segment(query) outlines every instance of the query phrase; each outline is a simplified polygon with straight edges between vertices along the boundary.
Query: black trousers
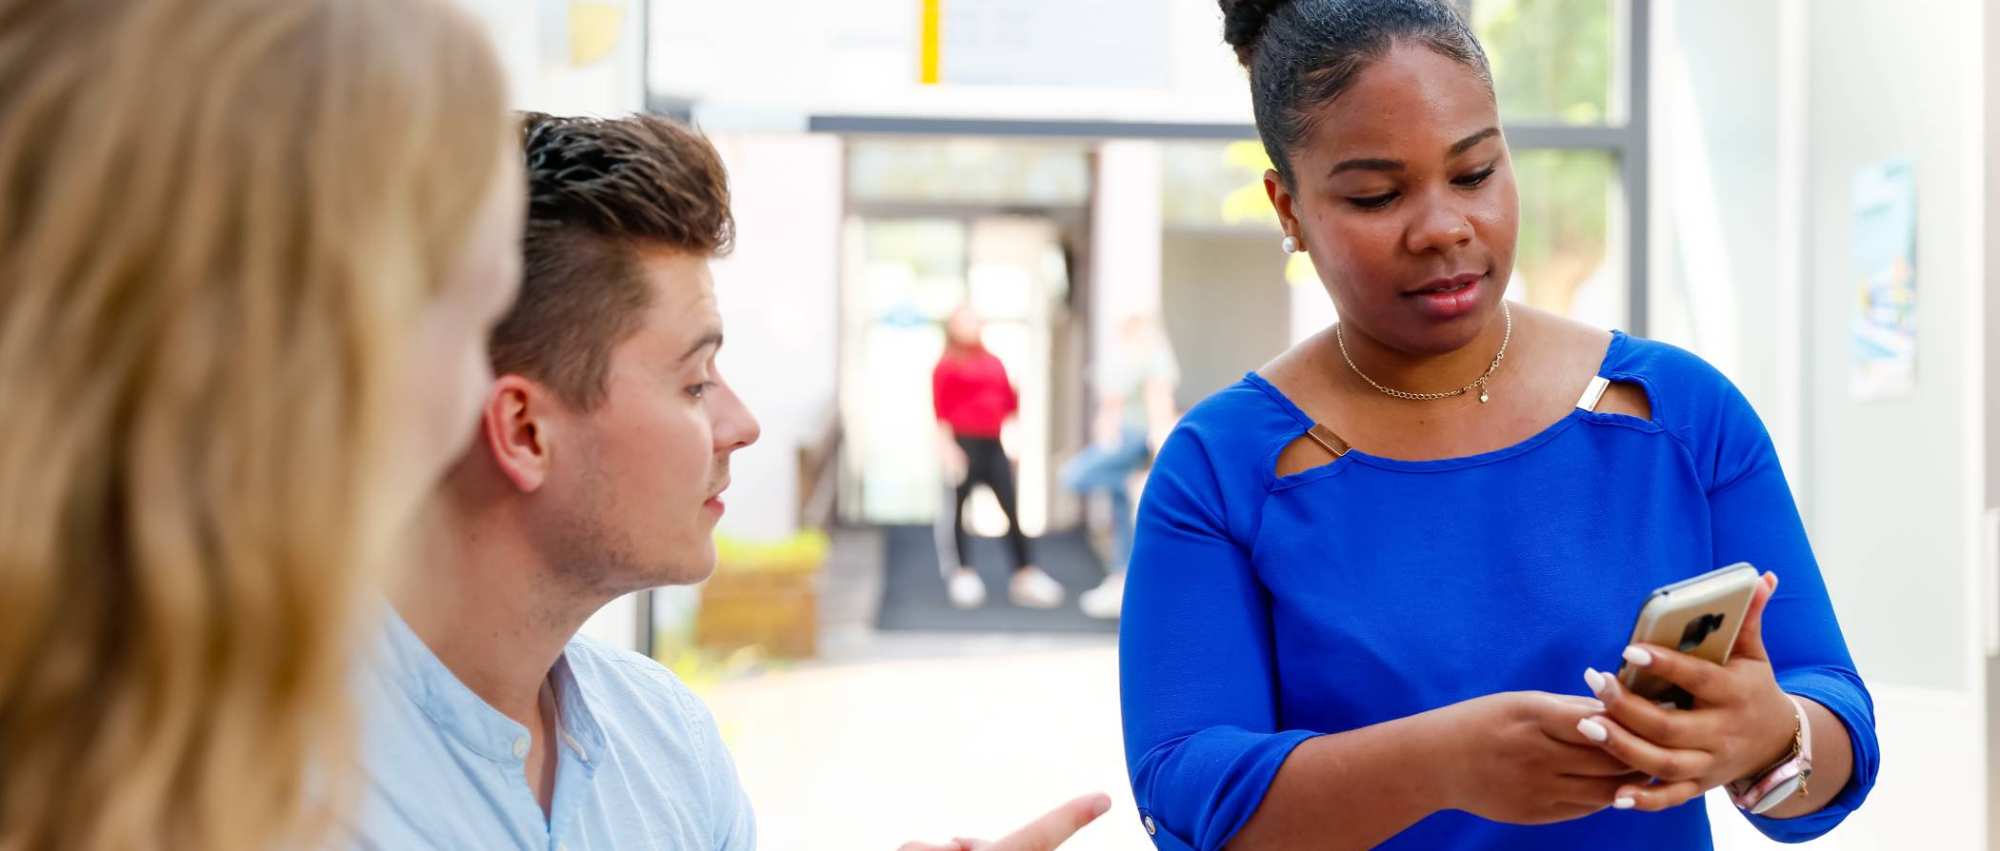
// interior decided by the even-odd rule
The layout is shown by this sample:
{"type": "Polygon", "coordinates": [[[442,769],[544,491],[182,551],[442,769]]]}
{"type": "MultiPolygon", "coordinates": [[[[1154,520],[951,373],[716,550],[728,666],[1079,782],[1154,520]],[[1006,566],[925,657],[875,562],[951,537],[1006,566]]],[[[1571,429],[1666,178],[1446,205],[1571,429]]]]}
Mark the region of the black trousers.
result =
{"type": "Polygon", "coordinates": [[[961,436],[954,438],[967,457],[966,475],[957,487],[951,510],[951,514],[959,565],[968,566],[970,535],[964,524],[964,506],[975,485],[983,483],[991,487],[1009,522],[1007,537],[1013,556],[1016,570],[1031,563],[1025,537],[1021,531],[1016,509],[1016,493],[1012,467],[998,439],[961,436]]]}

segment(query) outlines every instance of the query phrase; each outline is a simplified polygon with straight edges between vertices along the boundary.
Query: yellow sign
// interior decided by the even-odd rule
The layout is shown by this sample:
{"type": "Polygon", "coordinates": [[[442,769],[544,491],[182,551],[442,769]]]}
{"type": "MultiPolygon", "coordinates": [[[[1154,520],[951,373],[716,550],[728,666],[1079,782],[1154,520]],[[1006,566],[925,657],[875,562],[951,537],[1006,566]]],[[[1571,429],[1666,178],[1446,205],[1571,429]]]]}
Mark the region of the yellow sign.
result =
{"type": "Polygon", "coordinates": [[[920,84],[935,85],[940,82],[940,36],[942,12],[942,0],[921,0],[920,73],[920,84]]]}
{"type": "Polygon", "coordinates": [[[626,10],[630,0],[542,0],[543,25],[548,28],[543,34],[544,61],[552,66],[575,69],[588,68],[604,61],[611,56],[621,39],[627,19],[626,10]]]}

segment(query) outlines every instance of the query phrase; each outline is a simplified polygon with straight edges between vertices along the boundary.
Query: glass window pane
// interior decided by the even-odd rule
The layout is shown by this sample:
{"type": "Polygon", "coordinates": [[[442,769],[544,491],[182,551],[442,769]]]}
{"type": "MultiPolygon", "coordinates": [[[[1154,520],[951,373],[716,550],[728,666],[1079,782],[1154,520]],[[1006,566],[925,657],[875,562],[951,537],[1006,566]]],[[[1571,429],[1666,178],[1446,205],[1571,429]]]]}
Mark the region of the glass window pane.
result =
{"type": "Polygon", "coordinates": [[[1475,0],[1472,5],[1473,26],[1492,64],[1502,118],[1506,122],[1592,125],[1624,123],[1623,108],[1615,94],[1621,70],[1620,15],[1624,0],[1475,0]]]}
{"type": "Polygon", "coordinates": [[[869,315],[880,321],[911,322],[941,321],[947,312],[963,299],[966,242],[963,224],[953,220],[918,220],[868,221],[865,232],[862,292],[866,295],[869,315]]]}
{"type": "Polygon", "coordinates": [[[1294,290],[1303,286],[1315,299],[1326,300],[1304,254],[1287,256],[1278,249],[1283,235],[1264,189],[1263,176],[1271,164],[1260,142],[1254,140],[1162,142],[1162,232],[1158,321],[1181,372],[1174,401],[1184,409],[1241,378],[1244,372],[1274,358],[1291,342],[1294,290]],[[1288,270],[1303,270],[1304,278],[1288,278],[1288,270]],[[1303,282],[1289,287],[1288,280],[1303,282]]]}
{"type": "Polygon", "coordinates": [[[843,289],[841,407],[848,440],[843,449],[846,467],[845,504],[867,522],[927,522],[935,509],[939,488],[934,453],[910,448],[929,448],[936,437],[930,416],[929,373],[944,345],[940,324],[947,312],[964,299],[967,238],[964,223],[953,219],[856,220],[849,222],[849,273],[843,289]]]}
{"type": "Polygon", "coordinates": [[[936,510],[942,485],[935,451],[936,427],[931,415],[930,374],[944,348],[943,334],[937,325],[880,321],[866,326],[860,341],[865,360],[856,365],[863,379],[848,386],[865,396],[849,420],[863,426],[851,451],[859,450],[863,517],[872,523],[927,523],[936,510]]]}
{"type": "Polygon", "coordinates": [[[1277,234],[1277,220],[1264,188],[1263,175],[1272,166],[1261,143],[1253,139],[1227,142],[1179,142],[1163,144],[1163,222],[1169,227],[1242,229],[1277,234]]]}
{"type": "Polygon", "coordinates": [[[1087,147],[1080,143],[970,138],[855,139],[849,144],[849,197],[861,201],[925,203],[1025,204],[1055,206],[1082,205],[1087,201],[1090,181],[1087,147]]]}
{"type": "Polygon", "coordinates": [[[1622,249],[1625,212],[1620,174],[1615,158],[1606,151],[1530,150],[1513,152],[1521,206],[1515,267],[1509,296],[1548,310],[1602,327],[1624,327],[1627,316],[1627,279],[1622,249]]]}

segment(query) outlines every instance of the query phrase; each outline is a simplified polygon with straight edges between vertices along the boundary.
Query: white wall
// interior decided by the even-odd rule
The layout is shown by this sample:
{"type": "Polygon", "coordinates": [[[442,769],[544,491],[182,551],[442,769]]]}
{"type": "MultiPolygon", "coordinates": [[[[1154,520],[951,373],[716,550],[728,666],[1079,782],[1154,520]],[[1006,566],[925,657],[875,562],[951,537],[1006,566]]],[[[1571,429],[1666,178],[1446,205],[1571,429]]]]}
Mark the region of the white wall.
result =
{"type": "MultiPolygon", "coordinates": [[[[1024,67],[1018,85],[921,85],[918,80],[920,0],[774,0],[758,3],[720,3],[707,0],[657,0],[654,5],[652,86],[656,92],[727,105],[710,123],[719,129],[723,122],[773,129],[801,127],[809,114],[833,114],[1249,123],[1242,73],[1221,38],[1220,9],[1213,0],[1094,0],[1087,6],[1166,11],[1167,23],[1127,27],[1116,35],[1138,39],[1124,48],[1150,67],[1165,62],[1164,86],[1092,85],[1091,78],[1116,78],[1090,69],[1103,64],[1101,48],[1076,67],[1076,85],[1048,86],[1043,66],[1024,67]]],[[[1057,0],[990,0],[980,5],[994,12],[1042,17],[1057,0]]],[[[1071,18],[1072,25],[1099,28],[1080,12],[1071,18]]],[[[947,52],[953,35],[944,33],[947,52]]]]}
{"type": "MultiPolygon", "coordinates": [[[[1679,0],[1655,5],[1650,152],[1652,159],[1652,246],[1649,335],[1697,351],[1739,385],[1777,435],[1794,434],[1797,411],[1779,398],[1776,354],[1781,344],[1775,326],[1788,320],[1796,326],[1801,303],[1779,305],[1777,236],[1780,230],[1778,170],[1779,63],[1780,3],[1732,0],[1679,0]]],[[[1781,441],[1782,447],[1797,474],[1795,441],[1781,441]]]]}
{"type": "MultiPolygon", "coordinates": [[[[2000,638],[2000,574],[2000,517],[1992,516],[2000,510],[2000,298],[1994,297],[1994,276],[2000,272],[2000,216],[1992,212],[2000,208],[2000,148],[1986,145],[1985,199],[1986,268],[1982,277],[1985,283],[1983,379],[1985,472],[1984,503],[1987,507],[1987,539],[1979,557],[1985,582],[1979,588],[1985,610],[1982,634],[1986,648],[1986,793],[1985,797],[1987,848],[1994,848],[2000,837],[2000,757],[1991,752],[1994,742],[2000,742],[2000,715],[1990,710],[2000,703],[2000,659],[1993,655],[2000,638]]],[[[2000,138],[2000,87],[2000,61],[1995,60],[1995,51],[2000,49],[2000,15],[1987,14],[1984,29],[1985,126],[1988,139],[2000,138]]]]}
{"type": "Polygon", "coordinates": [[[839,140],[827,136],[732,134],[714,138],[728,168],[737,231],[735,252],[712,264],[726,338],[718,366],[763,426],[760,443],[735,455],[723,533],[756,539],[780,538],[796,531],[796,507],[800,498],[796,451],[835,417],[843,153],[839,140]]]}
{"type": "MultiPolygon", "coordinates": [[[[1884,767],[1869,806],[1816,846],[1832,848],[1986,848],[1987,700],[1978,603],[1992,592],[1977,571],[1976,514],[1984,501],[1985,405],[1981,402],[1985,200],[1982,5],[1974,0],[1881,3],[1870,0],[1676,0],[1656,4],[1653,133],[1655,332],[1702,352],[1732,376],[1762,413],[1778,441],[1857,665],[1875,693],[1884,767]],[[1909,398],[1862,403],[1848,396],[1848,325],[1854,297],[1850,180],[1857,168],[1899,155],[1918,162],[1919,384],[1909,398]]],[[[1719,849],[1770,846],[1712,800],[1719,849]]]]}
{"type": "Polygon", "coordinates": [[[1971,691],[1975,632],[1964,604],[1978,596],[1970,585],[1979,466],[1971,450],[1982,405],[1966,379],[1980,350],[1976,334],[1983,261],[1982,232],[1974,227],[1983,211],[1983,121],[1976,95],[1980,77],[1978,26],[1940,27],[1939,21],[1977,22],[1981,6],[1972,0],[1888,4],[1847,0],[1813,4],[1810,13],[1810,194],[1808,254],[1810,321],[1808,366],[1813,528],[1825,571],[1842,594],[1835,600],[1862,671],[1873,680],[1957,692],[1971,691]],[[1919,328],[1917,387],[1909,397],[1875,402],[1856,402],[1849,396],[1849,324],[1854,297],[1849,184],[1856,170],[1887,158],[1913,157],[1917,171],[1919,328]]]}
{"type": "Polygon", "coordinates": [[[1087,356],[1091,365],[1099,362],[1116,347],[1121,319],[1136,314],[1158,315],[1161,310],[1164,158],[1160,143],[1153,141],[1107,141],[1098,147],[1091,204],[1090,297],[1092,352],[1087,356]]]}
{"type": "MultiPolygon", "coordinates": [[[[1283,279],[1287,259],[1267,233],[1183,229],[1166,232],[1163,250],[1162,314],[1180,366],[1181,380],[1176,396],[1182,411],[1241,379],[1246,371],[1260,368],[1290,345],[1293,288],[1283,279]]],[[[1314,289],[1314,294],[1326,301],[1323,290],[1314,289]]]]}
{"type": "Polygon", "coordinates": [[[1983,592],[1976,567],[1983,447],[1978,324],[1982,306],[1984,201],[1983,4],[1974,0],[1929,0],[1891,4],[1846,0],[1810,3],[1808,16],[1807,298],[1806,417],[1812,533],[1859,669],[1877,693],[1885,765],[1874,799],[1853,825],[1855,834],[1887,841],[1921,823],[1924,845],[1943,848],[1985,847],[1986,743],[1983,650],[1976,617],[1983,592]],[[1851,181],[1856,169],[1899,155],[1914,158],[1917,172],[1918,379],[1907,398],[1859,403],[1849,396],[1849,326],[1853,301],[1851,181]]]}

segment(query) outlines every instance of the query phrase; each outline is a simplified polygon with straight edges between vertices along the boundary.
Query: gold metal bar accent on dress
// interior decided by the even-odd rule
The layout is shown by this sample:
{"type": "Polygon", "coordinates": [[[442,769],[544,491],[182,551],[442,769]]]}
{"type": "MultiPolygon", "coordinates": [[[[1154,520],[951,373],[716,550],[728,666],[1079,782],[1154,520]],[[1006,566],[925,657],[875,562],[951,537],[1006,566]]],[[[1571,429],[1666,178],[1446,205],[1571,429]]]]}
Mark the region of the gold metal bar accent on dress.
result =
{"type": "Polygon", "coordinates": [[[1315,423],[1307,433],[1307,437],[1311,439],[1335,457],[1343,457],[1350,447],[1347,443],[1329,429],[1323,425],[1315,423]]]}
{"type": "Polygon", "coordinates": [[[1576,407],[1586,411],[1595,412],[1610,383],[1608,379],[1602,376],[1595,376],[1591,380],[1576,407]]]}

